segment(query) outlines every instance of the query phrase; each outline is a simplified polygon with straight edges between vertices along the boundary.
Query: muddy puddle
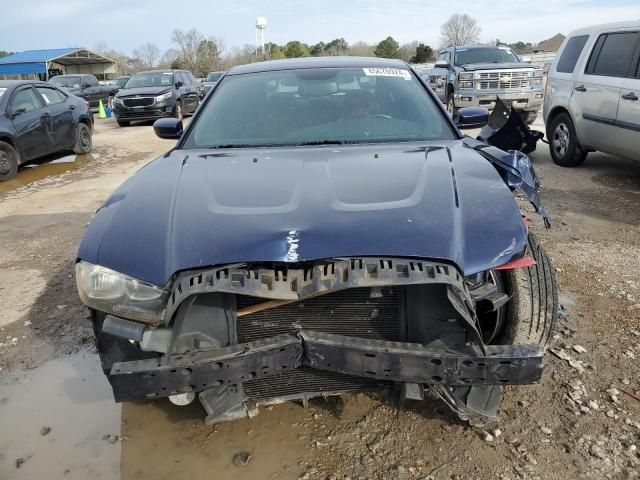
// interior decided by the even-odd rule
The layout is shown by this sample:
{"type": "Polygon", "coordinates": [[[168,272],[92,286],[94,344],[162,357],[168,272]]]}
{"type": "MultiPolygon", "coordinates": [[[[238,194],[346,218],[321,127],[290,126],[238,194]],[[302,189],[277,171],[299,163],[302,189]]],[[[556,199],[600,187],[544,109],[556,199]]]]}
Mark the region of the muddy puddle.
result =
{"type": "Polygon", "coordinates": [[[13,373],[9,376],[0,377],[0,479],[34,479],[59,478],[84,480],[89,479],[119,479],[120,442],[110,443],[105,435],[120,435],[121,406],[113,402],[110,388],[101,371],[97,355],[85,352],[52,360],[35,370],[13,373]]]}
{"type": "Polygon", "coordinates": [[[305,467],[297,465],[307,441],[309,413],[299,404],[286,403],[262,409],[257,417],[208,427],[203,422],[203,410],[196,402],[186,407],[177,407],[164,401],[155,403],[131,403],[123,405],[123,435],[127,438],[123,444],[121,470],[123,480],[142,479],[165,479],[186,478],[195,479],[237,480],[298,479],[305,467]],[[244,452],[250,455],[248,463],[242,466],[234,465],[234,455],[244,452]]]}
{"type": "Polygon", "coordinates": [[[22,167],[17,176],[9,181],[0,182],[0,194],[8,192],[20,187],[48,177],[52,177],[72,170],[76,170],[96,159],[91,155],[77,155],[74,154],[61,157],[48,157],[43,160],[36,163],[29,164],[22,167]]]}

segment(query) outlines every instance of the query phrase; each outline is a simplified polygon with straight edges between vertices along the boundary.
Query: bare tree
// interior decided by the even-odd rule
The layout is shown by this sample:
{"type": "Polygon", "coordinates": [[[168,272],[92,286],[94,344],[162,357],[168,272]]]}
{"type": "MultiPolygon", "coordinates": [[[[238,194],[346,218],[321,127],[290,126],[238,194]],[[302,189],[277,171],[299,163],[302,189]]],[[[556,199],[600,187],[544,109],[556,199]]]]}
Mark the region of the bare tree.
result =
{"type": "Polygon", "coordinates": [[[153,68],[157,63],[160,56],[160,52],[159,48],[155,44],[151,42],[147,42],[139,47],[138,49],[133,50],[132,55],[135,57],[140,59],[145,66],[149,68],[153,68]]]}
{"type": "Polygon", "coordinates": [[[476,20],[466,14],[453,14],[441,27],[441,34],[440,39],[442,47],[453,46],[458,46],[479,41],[481,29],[478,25],[476,20]]]}
{"type": "Polygon", "coordinates": [[[197,29],[192,29],[186,32],[180,29],[176,29],[172,31],[171,40],[178,46],[181,52],[181,60],[184,65],[184,67],[192,71],[195,71],[197,66],[198,48],[202,41],[206,39],[204,37],[197,29]]]}

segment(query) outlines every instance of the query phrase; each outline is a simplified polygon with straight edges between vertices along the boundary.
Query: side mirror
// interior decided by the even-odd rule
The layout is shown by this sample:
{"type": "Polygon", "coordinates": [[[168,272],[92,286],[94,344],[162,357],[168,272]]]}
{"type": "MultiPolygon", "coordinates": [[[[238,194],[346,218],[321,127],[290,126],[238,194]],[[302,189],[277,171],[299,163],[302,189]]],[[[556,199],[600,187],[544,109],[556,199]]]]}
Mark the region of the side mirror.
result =
{"type": "Polygon", "coordinates": [[[488,123],[489,115],[490,114],[489,110],[483,107],[466,107],[458,110],[454,117],[454,122],[459,129],[467,129],[480,128],[484,126],[488,123]]]}
{"type": "Polygon", "coordinates": [[[447,68],[449,67],[449,63],[445,61],[439,61],[435,63],[435,68],[447,68]]]}
{"type": "Polygon", "coordinates": [[[182,87],[184,85],[183,82],[179,81],[175,82],[175,87],[178,88],[182,87]]]}
{"type": "Polygon", "coordinates": [[[179,119],[175,118],[163,118],[155,121],[153,125],[154,131],[156,135],[160,138],[165,139],[179,139],[183,132],[183,127],[182,123],[179,119]]]}

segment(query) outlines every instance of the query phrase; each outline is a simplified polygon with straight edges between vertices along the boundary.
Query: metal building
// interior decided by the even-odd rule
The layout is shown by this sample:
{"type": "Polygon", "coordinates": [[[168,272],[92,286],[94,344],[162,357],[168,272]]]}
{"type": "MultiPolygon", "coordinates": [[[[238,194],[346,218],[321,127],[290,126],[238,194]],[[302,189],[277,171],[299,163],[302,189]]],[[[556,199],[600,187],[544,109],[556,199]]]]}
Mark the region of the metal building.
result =
{"type": "Polygon", "coordinates": [[[61,74],[73,74],[83,73],[96,75],[99,79],[104,79],[116,73],[116,66],[114,61],[84,48],[64,48],[60,49],[35,50],[19,52],[0,59],[0,78],[35,78],[46,81],[53,76],[61,74]]]}

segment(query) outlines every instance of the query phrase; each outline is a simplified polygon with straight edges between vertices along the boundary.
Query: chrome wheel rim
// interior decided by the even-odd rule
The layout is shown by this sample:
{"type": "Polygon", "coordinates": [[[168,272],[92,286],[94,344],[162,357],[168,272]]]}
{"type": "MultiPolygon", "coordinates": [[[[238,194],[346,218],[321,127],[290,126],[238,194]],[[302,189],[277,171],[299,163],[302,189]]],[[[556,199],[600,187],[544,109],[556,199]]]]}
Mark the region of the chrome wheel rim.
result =
{"type": "Polygon", "coordinates": [[[91,144],[91,140],[89,134],[89,133],[86,128],[80,128],[79,138],[80,142],[81,150],[86,151],[90,148],[91,144]]]}
{"type": "Polygon", "coordinates": [[[552,142],[554,150],[559,157],[564,157],[568,151],[569,145],[570,135],[569,130],[566,124],[560,123],[556,128],[554,132],[552,142]]]}

